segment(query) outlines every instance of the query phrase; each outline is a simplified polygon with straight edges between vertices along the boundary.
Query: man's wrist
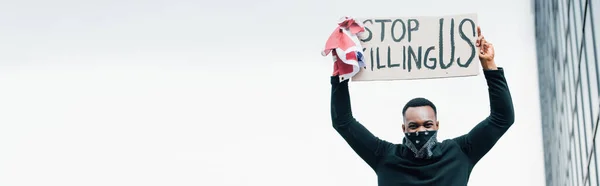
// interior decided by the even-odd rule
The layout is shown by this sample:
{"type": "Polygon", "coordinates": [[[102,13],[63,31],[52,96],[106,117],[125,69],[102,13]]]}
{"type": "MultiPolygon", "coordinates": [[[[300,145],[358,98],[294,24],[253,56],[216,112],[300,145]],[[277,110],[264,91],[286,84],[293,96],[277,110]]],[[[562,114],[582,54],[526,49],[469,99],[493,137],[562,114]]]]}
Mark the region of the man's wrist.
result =
{"type": "Polygon", "coordinates": [[[494,61],[488,61],[483,63],[482,64],[482,68],[485,70],[498,70],[498,69],[494,61]]]}

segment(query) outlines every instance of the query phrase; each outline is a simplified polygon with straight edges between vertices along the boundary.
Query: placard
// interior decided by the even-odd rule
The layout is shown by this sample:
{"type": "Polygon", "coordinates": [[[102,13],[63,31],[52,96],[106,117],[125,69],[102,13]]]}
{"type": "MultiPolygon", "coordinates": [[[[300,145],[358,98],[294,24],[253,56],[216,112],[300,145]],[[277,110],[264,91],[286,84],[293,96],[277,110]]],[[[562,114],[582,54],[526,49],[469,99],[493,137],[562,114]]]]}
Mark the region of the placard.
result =
{"type": "Polygon", "coordinates": [[[363,51],[366,67],[361,69],[352,79],[352,81],[370,81],[439,78],[474,76],[479,74],[479,65],[478,50],[476,46],[477,34],[477,14],[463,14],[437,17],[431,16],[407,17],[375,18],[356,18],[357,21],[363,23],[366,30],[358,35],[363,51]]]}

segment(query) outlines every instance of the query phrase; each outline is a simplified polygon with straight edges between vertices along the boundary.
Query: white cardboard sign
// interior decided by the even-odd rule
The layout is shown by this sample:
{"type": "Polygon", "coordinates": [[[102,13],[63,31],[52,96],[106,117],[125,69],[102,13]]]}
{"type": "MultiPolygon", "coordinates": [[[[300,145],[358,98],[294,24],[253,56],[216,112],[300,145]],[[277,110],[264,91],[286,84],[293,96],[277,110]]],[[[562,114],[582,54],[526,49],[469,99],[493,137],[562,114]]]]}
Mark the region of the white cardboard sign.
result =
{"type": "Polygon", "coordinates": [[[361,69],[351,80],[355,81],[371,81],[417,79],[458,77],[465,76],[475,76],[479,74],[479,65],[478,50],[476,46],[477,34],[477,14],[462,14],[438,17],[430,16],[408,17],[372,18],[357,18],[356,20],[364,24],[366,30],[358,35],[361,42],[366,67],[361,69]]]}

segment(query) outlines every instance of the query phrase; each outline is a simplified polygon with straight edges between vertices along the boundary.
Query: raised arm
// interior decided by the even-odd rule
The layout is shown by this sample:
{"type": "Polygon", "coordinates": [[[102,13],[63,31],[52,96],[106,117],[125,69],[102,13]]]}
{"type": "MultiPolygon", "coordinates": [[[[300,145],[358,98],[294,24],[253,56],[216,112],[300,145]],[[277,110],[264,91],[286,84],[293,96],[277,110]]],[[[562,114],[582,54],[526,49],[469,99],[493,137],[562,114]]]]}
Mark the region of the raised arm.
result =
{"type": "Polygon", "coordinates": [[[490,106],[490,115],[478,124],[467,134],[455,139],[467,155],[471,160],[473,164],[477,163],[496,143],[514,122],[514,113],[512,100],[508,86],[504,75],[504,71],[501,67],[496,70],[484,70],[484,74],[487,82],[489,94],[490,106]]]}
{"type": "Polygon", "coordinates": [[[332,90],[331,97],[331,116],[333,127],[344,139],[349,145],[371,168],[375,169],[379,159],[390,148],[392,144],[386,141],[382,140],[375,136],[353,117],[352,113],[347,80],[340,82],[338,76],[332,76],[331,79],[332,90]]]}
{"type": "Polygon", "coordinates": [[[496,143],[504,134],[514,122],[515,119],[512,99],[506,79],[504,75],[504,69],[496,67],[494,59],[494,49],[491,43],[487,42],[481,33],[481,31],[478,26],[478,33],[479,37],[477,41],[477,45],[480,49],[479,56],[486,80],[488,88],[490,105],[490,115],[476,126],[467,134],[454,139],[461,147],[470,159],[473,164],[477,163],[496,143]]]}

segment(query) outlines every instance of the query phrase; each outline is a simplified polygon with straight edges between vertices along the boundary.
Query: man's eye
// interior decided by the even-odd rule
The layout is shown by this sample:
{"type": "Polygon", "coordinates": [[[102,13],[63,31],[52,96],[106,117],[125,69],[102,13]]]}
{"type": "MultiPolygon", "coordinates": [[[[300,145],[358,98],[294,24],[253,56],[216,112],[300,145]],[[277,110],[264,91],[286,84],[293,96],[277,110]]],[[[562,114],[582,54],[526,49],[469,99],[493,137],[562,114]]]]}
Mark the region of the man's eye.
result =
{"type": "Polygon", "coordinates": [[[426,127],[429,128],[433,126],[433,124],[426,124],[426,127]]]}
{"type": "Polygon", "coordinates": [[[416,125],[410,125],[409,128],[414,128],[412,129],[416,128],[416,125]]]}

